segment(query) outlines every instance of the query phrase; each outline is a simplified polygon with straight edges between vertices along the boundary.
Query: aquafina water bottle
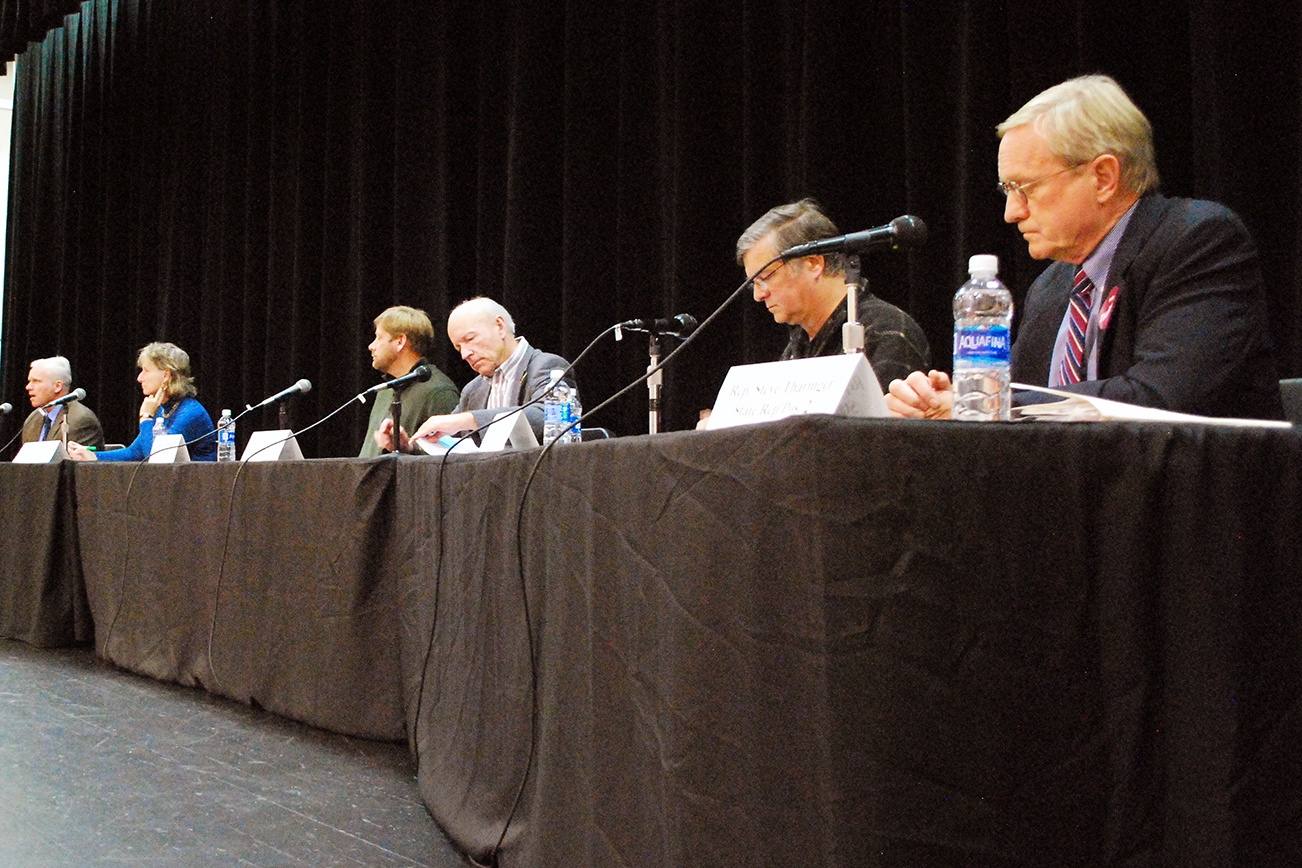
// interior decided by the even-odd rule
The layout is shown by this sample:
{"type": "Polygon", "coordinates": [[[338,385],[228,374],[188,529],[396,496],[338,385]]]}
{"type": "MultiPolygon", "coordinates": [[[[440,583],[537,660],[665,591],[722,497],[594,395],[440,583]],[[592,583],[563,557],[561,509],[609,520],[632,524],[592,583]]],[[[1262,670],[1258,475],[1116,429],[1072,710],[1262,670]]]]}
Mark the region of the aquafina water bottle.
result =
{"type": "Polygon", "coordinates": [[[954,394],[953,419],[969,421],[1006,421],[1010,418],[1011,398],[1010,353],[1013,306],[1011,294],[998,278],[998,258],[993,255],[973,255],[969,262],[970,279],[958,289],[953,302],[954,322],[953,381],[954,394]]]}
{"type": "Polygon", "coordinates": [[[568,384],[562,379],[563,370],[555,369],[550,372],[550,384],[544,400],[543,446],[557,440],[568,424],[569,392],[568,384]]]}
{"type": "Polygon", "coordinates": [[[217,462],[236,461],[236,434],[235,423],[232,418],[231,410],[223,409],[218,423],[217,440],[217,462]]]}

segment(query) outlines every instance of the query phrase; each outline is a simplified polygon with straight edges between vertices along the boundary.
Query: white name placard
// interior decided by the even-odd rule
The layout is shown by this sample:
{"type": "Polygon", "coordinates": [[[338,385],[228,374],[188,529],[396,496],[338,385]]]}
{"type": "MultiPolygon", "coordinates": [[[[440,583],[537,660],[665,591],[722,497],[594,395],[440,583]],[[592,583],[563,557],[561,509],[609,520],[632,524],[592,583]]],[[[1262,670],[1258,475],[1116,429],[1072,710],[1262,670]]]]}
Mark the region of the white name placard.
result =
{"type": "Polygon", "coordinates": [[[30,442],[23,444],[14,458],[12,463],[50,463],[64,460],[68,457],[61,440],[51,440],[30,442]]]}
{"type": "Polygon", "coordinates": [[[472,437],[459,437],[445,435],[435,440],[424,438],[413,441],[419,448],[429,455],[440,455],[450,452],[463,453],[504,451],[508,446],[518,449],[533,448],[539,445],[537,438],[524,413],[515,411],[505,411],[495,415],[493,420],[479,429],[480,443],[476,445],[472,437]]]}
{"type": "Polygon", "coordinates": [[[538,447],[539,443],[523,411],[507,411],[496,415],[491,423],[481,430],[480,451],[501,451],[508,445],[518,449],[538,447]]]}
{"type": "Polygon", "coordinates": [[[184,434],[162,434],[153,438],[150,455],[148,459],[148,463],[185,463],[190,461],[188,450],[185,444],[184,434]]]}
{"type": "Polygon", "coordinates": [[[719,392],[706,427],[711,430],[780,419],[795,415],[818,413],[860,417],[883,417],[888,415],[882,391],[870,364],[862,352],[835,356],[737,366],[731,368],[719,392]]]}
{"type": "Polygon", "coordinates": [[[241,461],[246,462],[293,460],[303,460],[303,455],[293,432],[287,429],[254,431],[245,447],[241,461]]]}

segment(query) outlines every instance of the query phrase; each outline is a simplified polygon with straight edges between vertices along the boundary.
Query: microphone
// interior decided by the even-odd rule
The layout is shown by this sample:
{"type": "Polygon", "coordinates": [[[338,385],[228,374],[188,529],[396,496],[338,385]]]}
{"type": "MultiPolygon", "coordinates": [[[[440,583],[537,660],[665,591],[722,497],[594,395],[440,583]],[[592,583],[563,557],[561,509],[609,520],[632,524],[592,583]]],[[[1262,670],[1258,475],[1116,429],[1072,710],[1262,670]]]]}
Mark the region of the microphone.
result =
{"type": "Polygon", "coordinates": [[[293,385],[265,399],[256,406],[247,406],[245,412],[247,412],[261,408],[300,393],[305,393],[311,391],[312,385],[310,381],[306,379],[300,379],[293,385]]]}
{"type": "Polygon", "coordinates": [[[13,408],[11,403],[6,402],[4,403],[0,403],[0,415],[6,415],[11,412],[13,408]]]}
{"type": "Polygon", "coordinates": [[[888,246],[892,249],[920,244],[927,239],[927,227],[920,218],[910,215],[902,215],[885,225],[862,231],[800,244],[781,252],[780,257],[784,260],[823,253],[863,253],[880,246],[888,246]]]}
{"type": "Polygon", "coordinates": [[[81,388],[77,388],[71,392],[47,403],[40,408],[43,410],[75,401],[79,401],[84,400],[87,394],[85,390],[81,388]]]}
{"type": "Polygon", "coordinates": [[[619,328],[634,332],[647,332],[685,339],[696,330],[698,323],[695,317],[687,313],[680,313],[669,319],[635,319],[620,323],[619,328]]]}
{"type": "Polygon", "coordinates": [[[366,390],[362,395],[377,393],[380,391],[406,385],[411,382],[426,382],[432,377],[432,371],[428,365],[420,365],[407,374],[375,385],[366,390]]]}

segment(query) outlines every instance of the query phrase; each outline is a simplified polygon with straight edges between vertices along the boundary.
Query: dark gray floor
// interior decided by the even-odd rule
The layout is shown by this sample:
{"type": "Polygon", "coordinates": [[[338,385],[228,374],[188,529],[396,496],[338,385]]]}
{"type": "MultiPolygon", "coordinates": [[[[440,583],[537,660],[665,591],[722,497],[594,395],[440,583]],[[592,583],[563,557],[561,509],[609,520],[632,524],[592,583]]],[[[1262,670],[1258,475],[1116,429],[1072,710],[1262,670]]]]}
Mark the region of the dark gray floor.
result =
{"type": "Polygon", "coordinates": [[[42,650],[0,639],[0,866],[322,866],[343,865],[464,867],[418,797],[413,765],[404,746],[344,737],[294,723],[205,693],[120,672],[95,659],[90,650],[42,650]]]}

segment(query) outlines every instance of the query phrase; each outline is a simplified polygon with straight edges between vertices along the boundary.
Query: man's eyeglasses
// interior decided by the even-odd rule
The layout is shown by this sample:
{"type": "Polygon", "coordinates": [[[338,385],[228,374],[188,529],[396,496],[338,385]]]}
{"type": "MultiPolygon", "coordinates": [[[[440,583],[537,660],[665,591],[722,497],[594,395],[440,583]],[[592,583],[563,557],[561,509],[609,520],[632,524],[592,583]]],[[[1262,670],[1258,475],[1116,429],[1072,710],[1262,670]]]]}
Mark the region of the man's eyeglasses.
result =
{"type": "Polygon", "coordinates": [[[765,273],[758,274],[750,280],[751,284],[760,286],[766,288],[778,271],[787,264],[787,260],[783,260],[768,268],[765,273]]]}
{"type": "Polygon", "coordinates": [[[1034,186],[1056,176],[1080,167],[1083,163],[1077,163],[1024,183],[1004,181],[997,182],[998,189],[1008,198],[1016,197],[1022,206],[1028,205],[1028,190],[1034,186]]]}

